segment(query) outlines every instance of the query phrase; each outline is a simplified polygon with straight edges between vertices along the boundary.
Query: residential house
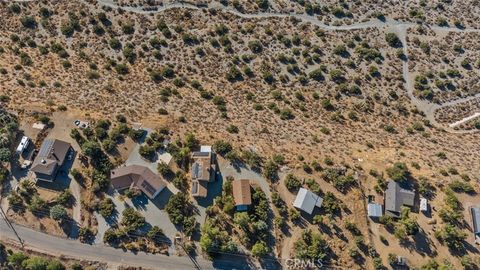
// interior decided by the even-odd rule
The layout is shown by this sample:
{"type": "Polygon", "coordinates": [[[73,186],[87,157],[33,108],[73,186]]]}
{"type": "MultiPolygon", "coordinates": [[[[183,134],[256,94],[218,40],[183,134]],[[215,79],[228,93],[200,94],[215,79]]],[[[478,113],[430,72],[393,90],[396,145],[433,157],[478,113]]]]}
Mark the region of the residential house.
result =
{"type": "Polygon", "coordinates": [[[473,225],[473,231],[475,238],[475,243],[476,243],[480,244],[480,208],[478,207],[472,207],[471,210],[473,225]]]}
{"type": "Polygon", "coordinates": [[[387,188],[385,192],[384,200],[385,210],[385,215],[391,216],[396,218],[400,217],[401,207],[404,206],[413,207],[415,199],[415,192],[411,190],[405,189],[400,186],[400,184],[392,180],[389,180],[387,188]]]}
{"type": "Polygon", "coordinates": [[[298,192],[295,200],[293,204],[295,208],[299,209],[309,214],[310,216],[313,212],[315,207],[321,207],[323,200],[321,197],[306,189],[302,188],[300,188],[298,192]]]}
{"type": "Polygon", "coordinates": [[[193,152],[191,157],[192,159],[191,171],[192,185],[192,196],[197,197],[207,197],[208,189],[208,183],[215,181],[216,175],[216,169],[215,154],[211,151],[211,147],[206,146],[202,146],[201,151],[193,152]]]}
{"type": "Polygon", "coordinates": [[[232,185],[233,195],[237,211],[246,211],[251,204],[251,195],[250,180],[246,179],[240,179],[242,180],[237,180],[233,181],[232,185]]]}
{"type": "Polygon", "coordinates": [[[153,172],[148,168],[143,166],[137,165],[130,165],[128,166],[119,167],[111,171],[111,183],[114,188],[118,190],[122,190],[128,188],[136,188],[142,191],[148,198],[153,199],[168,185],[160,176],[153,172]]]}
{"type": "Polygon", "coordinates": [[[66,142],[60,140],[54,139],[45,139],[42,144],[40,149],[32,165],[31,170],[34,174],[35,180],[39,180],[43,181],[52,182],[54,181],[57,175],[59,169],[64,163],[67,156],[69,152],[72,148],[70,144],[66,142]]]}

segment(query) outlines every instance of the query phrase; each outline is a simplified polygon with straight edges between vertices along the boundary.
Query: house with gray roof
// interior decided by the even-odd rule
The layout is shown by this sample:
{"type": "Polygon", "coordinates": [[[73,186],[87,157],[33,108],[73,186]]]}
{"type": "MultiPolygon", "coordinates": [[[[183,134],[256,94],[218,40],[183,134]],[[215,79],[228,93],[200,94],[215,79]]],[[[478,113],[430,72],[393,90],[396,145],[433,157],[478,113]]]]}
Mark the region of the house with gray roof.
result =
{"type": "Polygon", "coordinates": [[[48,182],[53,182],[55,179],[59,169],[64,163],[67,156],[69,152],[72,148],[70,144],[66,142],[60,140],[54,139],[45,139],[42,144],[40,149],[37,155],[32,164],[31,171],[34,174],[35,180],[47,181],[48,182]]]}
{"type": "Polygon", "coordinates": [[[208,191],[208,182],[214,182],[216,177],[216,169],[215,155],[212,151],[211,146],[201,146],[201,150],[192,153],[191,160],[192,158],[192,163],[190,173],[192,181],[191,190],[193,197],[199,197],[203,198],[207,197],[208,191]]]}
{"type": "Polygon", "coordinates": [[[309,214],[310,216],[313,212],[315,207],[321,207],[323,200],[321,197],[310,191],[304,188],[300,188],[298,192],[295,200],[293,204],[294,207],[303,211],[309,214]]]}
{"type": "Polygon", "coordinates": [[[404,206],[413,207],[415,199],[415,192],[411,190],[405,189],[400,186],[400,184],[392,180],[389,180],[387,189],[386,189],[384,198],[385,202],[385,215],[391,216],[396,218],[400,217],[401,207],[404,206]]]}

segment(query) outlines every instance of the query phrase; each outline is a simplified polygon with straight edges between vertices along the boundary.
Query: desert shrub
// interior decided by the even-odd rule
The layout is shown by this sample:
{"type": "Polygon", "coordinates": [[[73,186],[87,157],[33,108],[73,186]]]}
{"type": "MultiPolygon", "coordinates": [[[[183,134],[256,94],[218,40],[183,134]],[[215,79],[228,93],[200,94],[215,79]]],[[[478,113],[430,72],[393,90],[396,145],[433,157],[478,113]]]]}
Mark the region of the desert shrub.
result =
{"type": "Polygon", "coordinates": [[[285,185],[287,188],[288,189],[292,191],[292,190],[296,190],[300,188],[301,187],[301,183],[299,179],[292,174],[288,174],[285,179],[285,185]]]}
{"type": "Polygon", "coordinates": [[[389,177],[393,180],[398,182],[402,182],[407,181],[409,176],[410,176],[410,173],[406,164],[401,162],[397,162],[391,167],[387,168],[386,172],[389,177]]]}
{"type": "Polygon", "coordinates": [[[216,153],[221,154],[219,155],[224,156],[234,149],[233,148],[231,144],[229,142],[221,140],[217,140],[213,145],[213,149],[214,149],[216,153]]]}
{"type": "Polygon", "coordinates": [[[464,248],[463,241],[466,239],[467,235],[459,229],[456,227],[452,225],[447,223],[442,229],[435,231],[435,235],[439,241],[443,244],[447,245],[451,250],[463,250],[464,248]]]}
{"type": "Polygon", "coordinates": [[[54,206],[50,208],[50,217],[53,219],[57,221],[61,221],[67,218],[68,216],[66,209],[61,205],[57,204],[59,205],[54,205],[54,206]]]}
{"type": "Polygon", "coordinates": [[[398,37],[395,33],[387,33],[385,36],[385,38],[388,44],[393,47],[401,47],[402,45],[402,43],[398,37]]]}
{"type": "Polygon", "coordinates": [[[331,251],[329,245],[325,239],[323,239],[321,235],[308,229],[303,232],[299,240],[295,242],[294,247],[294,257],[300,259],[304,259],[321,260],[322,262],[326,262],[329,255],[331,251]]]}

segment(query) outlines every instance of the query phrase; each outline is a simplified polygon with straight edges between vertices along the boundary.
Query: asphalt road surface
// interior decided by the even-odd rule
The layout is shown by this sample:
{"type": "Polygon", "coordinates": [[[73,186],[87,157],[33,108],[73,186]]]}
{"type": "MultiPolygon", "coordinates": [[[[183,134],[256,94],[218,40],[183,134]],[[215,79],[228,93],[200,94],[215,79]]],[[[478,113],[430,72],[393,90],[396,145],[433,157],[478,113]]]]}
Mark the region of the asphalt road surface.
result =
{"type": "MultiPolygon", "coordinates": [[[[226,259],[211,261],[206,260],[202,258],[197,258],[197,263],[200,268],[196,267],[189,257],[170,256],[149,254],[141,252],[135,253],[114,248],[101,244],[90,245],[81,243],[77,241],[53,236],[18,225],[14,224],[13,225],[26,247],[52,254],[62,255],[74,258],[95,261],[99,261],[115,265],[119,265],[123,264],[133,266],[140,266],[153,269],[166,269],[170,270],[175,269],[181,270],[202,269],[252,269],[245,261],[236,259],[226,259]]],[[[1,217],[0,219],[0,240],[7,240],[18,241],[13,231],[1,217]]]]}

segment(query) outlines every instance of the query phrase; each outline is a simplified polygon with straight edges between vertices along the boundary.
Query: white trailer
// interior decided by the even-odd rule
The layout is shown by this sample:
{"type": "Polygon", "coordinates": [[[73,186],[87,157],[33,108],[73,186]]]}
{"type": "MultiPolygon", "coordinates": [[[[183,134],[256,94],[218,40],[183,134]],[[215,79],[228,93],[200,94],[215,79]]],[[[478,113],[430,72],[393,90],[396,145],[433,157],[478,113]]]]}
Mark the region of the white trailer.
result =
{"type": "Polygon", "coordinates": [[[23,136],[20,143],[17,148],[16,151],[17,154],[21,155],[29,145],[30,139],[28,137],[24,136],[23,136]]]}

